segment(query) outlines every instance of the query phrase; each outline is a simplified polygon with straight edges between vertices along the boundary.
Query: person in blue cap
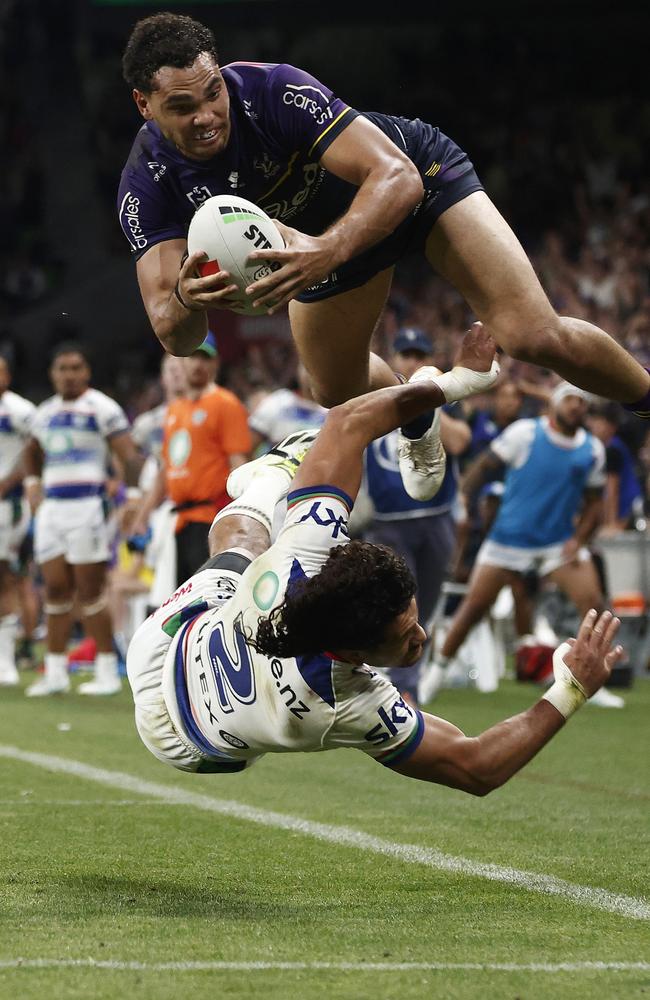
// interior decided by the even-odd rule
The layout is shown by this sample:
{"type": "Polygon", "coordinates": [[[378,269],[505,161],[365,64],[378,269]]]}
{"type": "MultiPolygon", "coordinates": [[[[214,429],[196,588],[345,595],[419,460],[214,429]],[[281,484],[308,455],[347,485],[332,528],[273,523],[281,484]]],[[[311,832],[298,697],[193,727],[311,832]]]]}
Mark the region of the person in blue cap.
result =
{"type": "MultiPolygon", "coordinates": [[[[444,408],[440,416],[440,438],[443,448],[440,458],[441,481],[438,492],[429,500],[415,500],[405,490],[399,467],[399,432],[395,430],[371,443],[365,454],[365,470],[367,489],[374,508],[374,521],[364,537],[370,542],[387,545],[402,556],[416,580],[420,620],[425,624],[432,618],[456,543],[456,510],[458,470],[455,456],[462,454],[471,442],[471,432],[466,422],[453,414],[459,403],[444,408]]],[[[433,345],[426,333],[417,327],[405,327],[398,331],[393,344],[393,355],[390,361],[392,369],[407,380],[424,366],[431,366],[433,362],[433,345]]],[[[390,679],[412,704],[417,704],[418,682],[422,663],[428,659],[428,641],[422,655],[414,665],[406,667],[396,663],[389,671],[390,679]]]]}

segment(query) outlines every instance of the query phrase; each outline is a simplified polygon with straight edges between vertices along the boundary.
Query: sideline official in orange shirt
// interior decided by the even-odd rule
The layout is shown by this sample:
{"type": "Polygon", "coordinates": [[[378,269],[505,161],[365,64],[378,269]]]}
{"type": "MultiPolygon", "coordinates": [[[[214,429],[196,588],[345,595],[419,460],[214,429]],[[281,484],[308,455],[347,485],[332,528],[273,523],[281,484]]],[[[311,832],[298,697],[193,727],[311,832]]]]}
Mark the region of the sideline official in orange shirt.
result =
{"type": "Polygon", "coordinates": [[[177,511],[176,527],[177,579],[179,584],[191,577],[208,557],[208,532],[215,514],[230,501],[224,487],[230,471],[248,460],[251,449],[251,439],[246,408],[233,393],[215,384],[218,367],[217,349],[214,336],[210,331],[205,341],[192,355],[184,359],[187,381],[187,395],[169,403],[165,420],[162,458],[165,466],[167,492],[177,511]]]}

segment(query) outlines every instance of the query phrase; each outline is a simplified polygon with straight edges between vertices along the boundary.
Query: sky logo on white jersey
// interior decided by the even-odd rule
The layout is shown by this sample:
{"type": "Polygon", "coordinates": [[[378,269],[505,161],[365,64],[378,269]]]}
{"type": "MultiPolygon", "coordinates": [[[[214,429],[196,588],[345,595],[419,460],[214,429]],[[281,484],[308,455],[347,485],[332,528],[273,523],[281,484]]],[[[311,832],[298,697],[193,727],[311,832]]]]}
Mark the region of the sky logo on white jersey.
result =
{"type": "Polygon", "coordinates": [[[315,501],[309,511],[299,519],[298,523],[302,523],[310,519],[314,521],[317,525],[324,527],[328,527],[332,526],[332,538],[337,539],[341,534],[349,539],[349,534],[346,520],[344,516],[336,516],[332,509],[323,505],[320,501],[315,501]]]}

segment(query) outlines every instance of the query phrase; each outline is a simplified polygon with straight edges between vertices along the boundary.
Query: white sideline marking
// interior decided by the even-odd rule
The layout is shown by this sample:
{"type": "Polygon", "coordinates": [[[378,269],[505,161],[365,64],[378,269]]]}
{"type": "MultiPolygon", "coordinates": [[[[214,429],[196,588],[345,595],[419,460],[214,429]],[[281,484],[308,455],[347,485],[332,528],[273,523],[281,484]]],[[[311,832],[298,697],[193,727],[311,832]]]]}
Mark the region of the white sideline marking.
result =
{"type": "Polygon", "coordinates": [[[403,862],[425,865],[431,868],[505,883],[530,891],[559,896],[578,905],[587,906],[636,920],[650,920],[650,903],[643,899],[614,893],[604,889],[574,884],[552,876],[446,854],[436,849],[385,840],[348,827],[314,822],[298,817],[258,808],[230,800],[224,800],[145,780],[129,774],[97,768],[78,761],[23,750],[10,746],[0,745],[0,756],[24,762],[51,771],[68,774],[127,792],[133,792],[171,804],[183,804],[194,808],[256,823],[267,827],[288,830],[339,846],[351,847],[390,857],[403,862]]]}
{"type": "Polygon", "coordinates": [[[650,962],[611,962],[595,961],[555,963],[470,963],[418,962],[390,963],[366,962],[315,962],[252,961],[246,962],[224,961],[199,961],[152,963],[132,961],[81,959],[18,959],[0,960],[0,969],[27,968],[45,969],[50,968],[92,968],[123,971],[145,971],[156,972],[173,971],[184,972],[207,971],[264,971],[268,970],[289,971],[367,971],[372,972],[437,971],[526,972],[557,973],[593,971],[650,971],[650,962]]]}

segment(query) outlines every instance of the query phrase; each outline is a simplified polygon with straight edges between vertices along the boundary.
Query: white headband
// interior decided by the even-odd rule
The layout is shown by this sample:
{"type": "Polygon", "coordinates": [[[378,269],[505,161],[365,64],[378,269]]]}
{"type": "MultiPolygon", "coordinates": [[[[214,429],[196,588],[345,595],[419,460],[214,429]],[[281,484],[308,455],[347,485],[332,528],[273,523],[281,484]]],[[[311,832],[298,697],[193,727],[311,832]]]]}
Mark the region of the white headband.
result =
{"type": "Polygon", "coordinates": [[[582,389],[567,382],[562,382],[556,386],[552,393],[551,398],[552,404],[556,406],[564,399],[569,396],[576,396],[586,401],[588,398],[588,394],[582,389]]]}

